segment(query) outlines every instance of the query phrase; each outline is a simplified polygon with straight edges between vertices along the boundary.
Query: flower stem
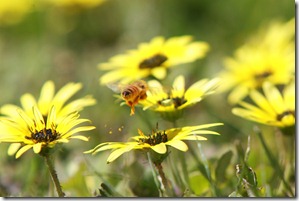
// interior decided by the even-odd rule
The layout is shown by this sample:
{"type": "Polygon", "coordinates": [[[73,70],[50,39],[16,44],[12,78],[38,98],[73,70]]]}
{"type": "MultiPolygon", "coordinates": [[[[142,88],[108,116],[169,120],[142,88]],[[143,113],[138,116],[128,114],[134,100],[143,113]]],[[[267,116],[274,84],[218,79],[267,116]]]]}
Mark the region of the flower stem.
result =
{"type": "Polygon", "coordinates": [[[166,177],[162,167],[161,163],[154,163],[154,164],[156,168],[157,169],[162,181],[162,183],[168,195],[172,195],[174,193],[170,193],[172,192],[170,184],[166,177]]]}
{"type": "Polygon", "coordinates": [[[46,154],[44,156],[43,154],[46,163],[48,167],[50,173],[55,186],[59,197],[64,197],[65,195],[65,194],[62,190],[57,174],[54,167],[52,157],[50,155],[46,154]]]}
{"type": "Polygon", "coordinates": [[[150,153],[148,152],[147,154],[149,162],[151,169],[154,179],[156,185],[159,191],[161,197],[163,197],[163,192],[161,188],[161,186],[158,180],[157,181],[157,177],[156,170],[155,172],[153,165],[151,164],[153,164],[150,157],[150,153]]]}

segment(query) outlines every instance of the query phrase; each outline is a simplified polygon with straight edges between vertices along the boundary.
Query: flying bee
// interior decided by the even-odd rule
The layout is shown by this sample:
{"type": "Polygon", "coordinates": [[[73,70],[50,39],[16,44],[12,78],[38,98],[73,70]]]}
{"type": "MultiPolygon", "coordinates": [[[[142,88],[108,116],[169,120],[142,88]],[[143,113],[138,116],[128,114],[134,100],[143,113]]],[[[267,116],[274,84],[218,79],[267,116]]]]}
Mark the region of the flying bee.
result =
{"type": "Polygon", "coordinates": [[[129,107],[131,107],[131,111],[130,116],[134,115],[135,113],[135,106],[140,100],[144,100],[147,98],[147,94],[146,93],[148,89],[148,87],[147,83],[143,80],[139,80],[130,84],[124,85],[111,84],[107,86],[115,92],[120,92],[120,94],[122,98],[129,107]]]}

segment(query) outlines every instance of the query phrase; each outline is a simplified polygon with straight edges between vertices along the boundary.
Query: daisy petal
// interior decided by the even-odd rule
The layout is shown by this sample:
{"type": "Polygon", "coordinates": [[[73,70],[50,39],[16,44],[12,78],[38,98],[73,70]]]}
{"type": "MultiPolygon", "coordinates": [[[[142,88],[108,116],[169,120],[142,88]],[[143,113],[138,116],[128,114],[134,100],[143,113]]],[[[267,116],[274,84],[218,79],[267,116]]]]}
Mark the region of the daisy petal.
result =
{"type": "Polygon", "coordinates": [[[163,143],[161,143],[150,147],[151,149],[160,154],[162,154],[166,153],[167,149],[165,144],[163,143]]]}
{"type": "Polygon", "coordinates": [[[26,145],[24,146],[20,149],[18,151],[15,156],[16,160],[18,158],[24,153],[28,150],[32,148],[34,146],[32,145],[26,145]]]}
{"type": "Polygon", "coordinates": [[[188,150],[188,146],[182,141],[178,140],[175,140],[167,142],[167,145],[169,145],[181,151],[186,152],[188,150]]]}

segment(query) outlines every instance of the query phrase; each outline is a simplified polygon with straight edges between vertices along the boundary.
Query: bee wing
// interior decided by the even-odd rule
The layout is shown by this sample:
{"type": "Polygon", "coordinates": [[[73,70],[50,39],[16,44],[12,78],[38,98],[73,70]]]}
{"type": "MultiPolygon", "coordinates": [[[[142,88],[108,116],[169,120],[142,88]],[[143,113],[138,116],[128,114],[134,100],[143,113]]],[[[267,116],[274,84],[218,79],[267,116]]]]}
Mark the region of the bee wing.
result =
{"type": "Polygon", "coordinates": [[[122,88],[120,84],[118,83],[107,83],[106,86],[114,92],[119,93],[120,93],[122,88]]]}

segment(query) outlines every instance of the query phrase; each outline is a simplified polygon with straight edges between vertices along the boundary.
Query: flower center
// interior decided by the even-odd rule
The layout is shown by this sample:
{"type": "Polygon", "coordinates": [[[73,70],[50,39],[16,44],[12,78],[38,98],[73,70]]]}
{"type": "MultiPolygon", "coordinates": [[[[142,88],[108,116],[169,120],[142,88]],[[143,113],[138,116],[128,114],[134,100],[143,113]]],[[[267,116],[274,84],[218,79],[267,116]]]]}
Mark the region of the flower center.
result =
{"type": "Polygon", "coordinates": [[[158,132],[152,135],[148,136],[143,139],[140,140],[144,143],[146,143],[152,146],[159,144],[163,142],[167,142],[168,141],[167,136],[165,133],[165,130],[162,134],[161,130],[160,132],[158,132]]]}
{"type": "Polygon", "coordinates": [[[183,97],[176,97],[174,98],[170,98],[164,99],[157,101],[158,104],[165,107],[170,106],[173,104],[175,108],[177,108],[187,102],[187,100],[183,97]]]}
{"type": "Polygon", "coordinates": [[[289,111],[285,111],[282,113],[277,115],[276,119],[279,121],[280,121],[284,118],[283,117],[290,115],[293,115],[295,118],[295,114],[294,111],[288,110],[289,111]]]}
{"type": "Polygon", "coordinates": [[[35,133],[31,133],[31,137],[26,136],[26,140],[27,139],[33,140],[36,143],[43,142],[48,143],[57,139],[59,135],[55,130],[49,129],[44,129],[40,131],[36,131],[35,133]]]}
{"type": "Polygon", "coordinates": [[[259,83],[261,83],[267,78],[273,74],[271,71],[268,70],[261,73],[257,74],[254,75],[254,79],[259,83]]]}
{"type": "Polygon", "coordinates": [[[145,59],[139,64],[139,68],[141,69],[150,68],[154,68],[160,66],[168,59],[167,57],[161,54],[157,54],[149,58],[145,59]]]}

